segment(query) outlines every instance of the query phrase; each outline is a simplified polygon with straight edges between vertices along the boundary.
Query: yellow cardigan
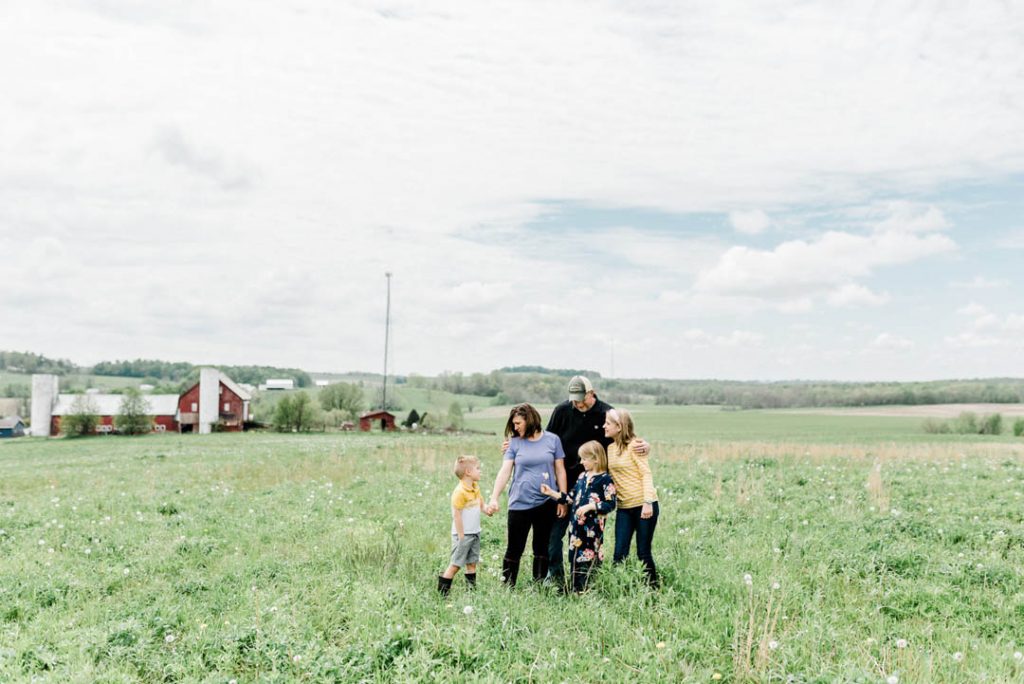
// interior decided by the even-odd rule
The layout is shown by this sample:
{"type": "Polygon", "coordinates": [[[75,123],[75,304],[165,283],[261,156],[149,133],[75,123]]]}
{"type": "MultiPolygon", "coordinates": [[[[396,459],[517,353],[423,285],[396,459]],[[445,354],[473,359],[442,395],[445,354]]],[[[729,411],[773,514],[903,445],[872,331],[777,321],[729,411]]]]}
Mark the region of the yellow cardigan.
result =
{"type": "Polygon", "coordinates": [[[626,451],[620,453],[618,445],[613,442],[608,448],[608,467],[616,488],[617,508],[632,508],[642,506],[644,502],[657,502],[657,495],[653,483],[653,478],[647,456],[639,456],[630,445],[626,451]]]}

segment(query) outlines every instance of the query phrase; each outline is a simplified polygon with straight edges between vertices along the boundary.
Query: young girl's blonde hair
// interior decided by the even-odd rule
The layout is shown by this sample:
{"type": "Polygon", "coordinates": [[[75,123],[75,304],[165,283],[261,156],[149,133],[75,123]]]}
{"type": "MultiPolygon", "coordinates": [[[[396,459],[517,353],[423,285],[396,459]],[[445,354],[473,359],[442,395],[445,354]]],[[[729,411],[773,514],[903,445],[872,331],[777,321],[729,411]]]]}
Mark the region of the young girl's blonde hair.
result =
{"type": "Polygon", "coordinates": [[[478,457],[473,455],[464,455],[457,457],[453,470],[456,477],[460,479],[464,476],[469,466],[474,464],[479,465],[480,461],[478,457]]]}
{"type": "Polygon", "coordinates": [[[595,472],[606,472],[608,468],[607,454],[602,444],[598,440],[593,440],[585,443],[580,447],[578,453],[582,460],[585,457],[592,458],[595,462],[595,472]]]}
{"type": "Polygon", "coordinates": [[[624,452],[628,449],[629,445],[635,438],[635,430],[632,418],[628,410],[621,409],[610,409],[606,414],[606,419],[614,423],[620,427],[620,431],[614,438],[614,442],[618,447],[620,452],[624,452]]]}

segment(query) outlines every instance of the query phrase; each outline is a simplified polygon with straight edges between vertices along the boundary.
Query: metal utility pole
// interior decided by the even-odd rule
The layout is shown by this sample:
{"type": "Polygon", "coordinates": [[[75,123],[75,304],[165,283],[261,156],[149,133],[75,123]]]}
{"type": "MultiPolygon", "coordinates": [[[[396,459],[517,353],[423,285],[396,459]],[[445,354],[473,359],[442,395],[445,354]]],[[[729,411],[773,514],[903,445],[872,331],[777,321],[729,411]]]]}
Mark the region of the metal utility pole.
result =
{"type": "Polygon", "coordinates": [[[392,272],[386,272],[385,274],[387,285],[386,314],[385,331],[384,358],[383,390],[382,393],[382,410],[387,411],[386,395],[387,391],[388,361],[389,331],[390,323],[390,291],[392,272]]]}

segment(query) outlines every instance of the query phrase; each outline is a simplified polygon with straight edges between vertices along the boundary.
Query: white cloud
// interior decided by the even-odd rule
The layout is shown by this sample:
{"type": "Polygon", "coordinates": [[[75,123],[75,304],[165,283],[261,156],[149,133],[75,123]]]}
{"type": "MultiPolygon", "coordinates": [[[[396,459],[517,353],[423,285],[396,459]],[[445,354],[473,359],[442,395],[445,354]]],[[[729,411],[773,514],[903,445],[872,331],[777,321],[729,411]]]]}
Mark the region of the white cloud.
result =
{"type": "Polygon", "coordinates": [[[760,210],[754,210],[752,211],[734,211],[729,213],[729,220],[735,231],[743,234],[752,235],[756,235],[762,233],[771,226],[771,220],[766,213],[760,210]]]}
{"type": "Polygon", "coordinates": [[[946,336],[945,343],[949,346],[955,348],[975,349],[980,348],[987,348],[999,346],[1002,342],[999,338],[991,336],[986,336],[971,332],[967,332],[954,336],[946,336]]]}
{"type": "Polygon", "coordinates": [[[715,266],[700,273],[696,281],[696,290],[704,292],[749,295],[764,298],[776,297],[789,298],[828,291],[869,275],[878,268],[916,261],[925,257],[955,250],[957,245],[945,235],[935,234],[920,235],[892,230],[864,235],[846,232],[830,231],[812,241],[796,240],[782,243],[772,250],[757,250],[745,247],[734,247],[726,251],[715,266]]]}
{"type": "Polygon", "coordinates": [[[961,289],[993,289],[1004,288],[1009,285],[1009,281],[1002,279],[990,279],[980,275],[969,281],[955,281],[949,284],[951,287],[961,289]]]}
{"type": "Polygon", "coordinates": [[[838,307],[873,306],[877,306],[887,303],[891,297],[886,293],[876,293],[864,286],[852,283],[847,283],[827,295],[827,301],[831,306],[838,307]]]}
{"type": "Polygon", "coordinates": [[[984,306],[975,302],[968,303],[969,304],[959,308],[956,312],[961,315],[973,317],[981,317],[989,314],[989,310],[984,306]]]}
{"type": "Polygon", "coordinates": [[[887,333],[880,333],[870,344],[870,348],[891,351],[908,350],[915,346],[913,341],[907,338],[887,333]]]}

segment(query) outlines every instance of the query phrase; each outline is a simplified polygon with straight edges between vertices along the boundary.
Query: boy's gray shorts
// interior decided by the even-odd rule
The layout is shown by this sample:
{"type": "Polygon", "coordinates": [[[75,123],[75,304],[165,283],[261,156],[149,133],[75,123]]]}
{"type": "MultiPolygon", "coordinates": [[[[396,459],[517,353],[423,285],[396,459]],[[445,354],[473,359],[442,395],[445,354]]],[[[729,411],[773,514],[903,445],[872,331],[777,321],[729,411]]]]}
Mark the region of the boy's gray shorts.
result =
{"type": "Polygon", "coordinates": [[[452,537],[452,548],[450,564],[458,567],[462,567],[468,564],[474,564],[479,562],[480,558],[480,543],[479,534],[465,534],[461,542],[459,541],[458,536],[453,534],[452,537]]]}

